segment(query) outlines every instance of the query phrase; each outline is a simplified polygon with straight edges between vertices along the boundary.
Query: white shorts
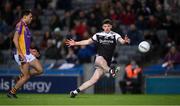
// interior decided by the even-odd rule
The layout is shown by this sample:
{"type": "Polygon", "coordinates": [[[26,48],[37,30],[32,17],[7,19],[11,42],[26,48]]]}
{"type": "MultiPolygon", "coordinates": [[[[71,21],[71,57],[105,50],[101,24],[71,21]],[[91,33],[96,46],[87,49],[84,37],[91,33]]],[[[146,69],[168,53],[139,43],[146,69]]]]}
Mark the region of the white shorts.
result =
{"type": "MultiPolygon", "coordinates": [[[[30,53],[29,55],[25,55],[26,61],[27,62],[31,62],[36,59],[36,57],[30,53]]],[[[21,60],[20,62],[18,54],[16,54],[14,55],[15,61],[19,64],[17,65],[21,65],[21,60]]]]}

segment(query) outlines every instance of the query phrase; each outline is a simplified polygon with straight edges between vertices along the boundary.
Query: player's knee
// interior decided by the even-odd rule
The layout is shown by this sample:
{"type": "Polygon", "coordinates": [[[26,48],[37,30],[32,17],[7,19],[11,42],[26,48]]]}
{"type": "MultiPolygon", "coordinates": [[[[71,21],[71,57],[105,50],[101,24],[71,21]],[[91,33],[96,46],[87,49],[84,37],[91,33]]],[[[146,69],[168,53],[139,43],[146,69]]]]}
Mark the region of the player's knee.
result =
{"type": "Polygon", "coordinates": [[[104,63],[102,61],[98,63],[101,65],[102,67],[104,63]]]}
{"type": "Polygon", "coordinates": [[[103,61],[99,60],[97,60],[96,63],[97,64],[101,66],[103,66],[103,61]]]}

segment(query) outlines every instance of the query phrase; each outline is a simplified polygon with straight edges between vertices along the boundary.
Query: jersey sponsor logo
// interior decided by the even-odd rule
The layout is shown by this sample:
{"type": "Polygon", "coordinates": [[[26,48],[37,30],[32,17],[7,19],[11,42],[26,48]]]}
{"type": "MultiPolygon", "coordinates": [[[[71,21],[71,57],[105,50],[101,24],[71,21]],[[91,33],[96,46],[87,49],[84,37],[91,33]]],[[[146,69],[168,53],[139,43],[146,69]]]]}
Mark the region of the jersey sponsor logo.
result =
{"type": "Polygon", "coordinates": [[[104,44],[110,44],[114,43],[114,36],[110,36],[106,35],[107,36],[99,37],[99,43],[104,44]]]}
{"type": "MultiPolygon", "coordinates": [[[[65,93],[69,92],[72,88],[77,88],[77,86],[78,80],[77,80],[79,76],[66,76],[60,77],[56,75],[54,76],[38,76],[33,78],[29,80],[23,85],[19,91],[23,93],[65,93]],[[63,89],[58,89],[61,88],[63,84],[63,89]]],[[[3,92],[8,92],[15,84],[15,82],[13,78],[14,75],[1,76],[0,74],[0,93],[3,92]]]]}
{"type": "MultiPolygon", "coordinates": [[[[39,81],[33,81],[35,82],[27,81],[29,82],[25,83],[21,89],[27,91],[36,91],[40,93],[45,93],[49,92],[52,85],[52,83],[51,82],[39,81]]],[[[15,81],[13,80],[8,81],[3,79],[2,77],[0,80],[0,90],[8,90],[14,86],[15,85],[15,81]]]]}
{"type": "Polygon", "coordinates": [[[114,43],[114,41],[112,40],[104,40],[100,39],[99,42],[99,43],[106,44],[114,43]]]}

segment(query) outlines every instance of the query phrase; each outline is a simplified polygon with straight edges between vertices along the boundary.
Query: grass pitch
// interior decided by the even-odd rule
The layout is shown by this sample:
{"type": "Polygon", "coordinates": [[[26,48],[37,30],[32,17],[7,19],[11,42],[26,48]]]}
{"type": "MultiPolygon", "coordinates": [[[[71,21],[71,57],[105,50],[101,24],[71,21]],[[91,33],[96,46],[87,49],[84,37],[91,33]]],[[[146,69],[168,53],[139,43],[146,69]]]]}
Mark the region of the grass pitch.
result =
{"type": "Polygon", "coordinates": [[[47,105],[51,106],[51,105],[55,106],[62,105],[102,105],[169,105],[180,105],[180,95],[129,95],[113,94],[109,95],[105,94],[81,94],[76,97],[78,98],[69,98],[69,95],[67,94],[18,94],[18,99],[10,99],[6,97],[6,94],[0,94],[0,104],[1,106],[14,105],[28,106],[32,105],[41,106],[47,105]]]}

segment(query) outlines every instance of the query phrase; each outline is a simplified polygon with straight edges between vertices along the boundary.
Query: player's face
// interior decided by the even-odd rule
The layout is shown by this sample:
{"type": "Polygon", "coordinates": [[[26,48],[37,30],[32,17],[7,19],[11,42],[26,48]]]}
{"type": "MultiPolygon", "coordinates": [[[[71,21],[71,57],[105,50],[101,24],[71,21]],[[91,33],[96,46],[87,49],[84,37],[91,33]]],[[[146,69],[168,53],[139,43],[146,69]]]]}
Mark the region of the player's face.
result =
{"type": "Polygon", "coordinates": [[[30,24],[32,20],[32,14],[30,12],[30,14],[26,16],[27,24],[30,24]]]}
{"type": "Polygon", "coordinates": [[[103,24],[102,29],[103,27],[104,32],[110,32],[112,28],[112,25],[110,24],[103,24]]]}

